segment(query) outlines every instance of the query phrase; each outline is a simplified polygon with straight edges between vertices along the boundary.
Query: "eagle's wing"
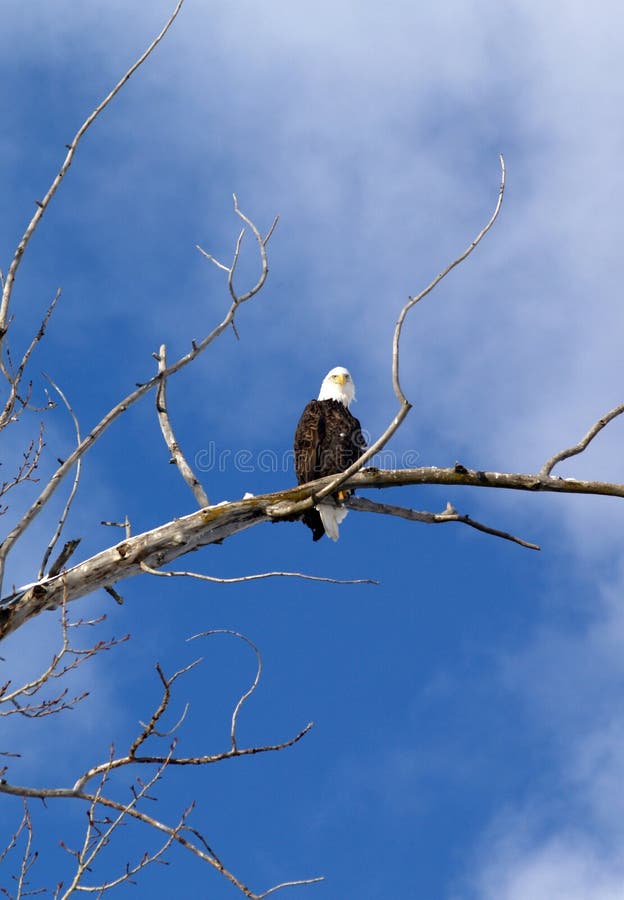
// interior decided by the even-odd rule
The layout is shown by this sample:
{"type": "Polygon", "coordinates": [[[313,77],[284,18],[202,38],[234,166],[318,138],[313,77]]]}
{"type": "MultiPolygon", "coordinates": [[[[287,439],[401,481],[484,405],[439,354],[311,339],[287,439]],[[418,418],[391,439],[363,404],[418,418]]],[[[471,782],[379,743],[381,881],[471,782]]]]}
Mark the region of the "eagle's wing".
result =
{"type": "MultiPolygon", "coordinates": [[[[295,468],[299,484],[327,475],[336,474],[345,470],[361,456],[366,446],[359,422],[341,402],[332,399],[320,401],[311,400],[304,409],[296,429],[294,441],[295,468]]],[[[316,542],[326,533],[334,540],[338,539],[338,527],[347,512],[341,504],[345,495],[340,491],[338,497],[322,501],[317,507],[305,511],[302,516],[303,522],[313,531],[313,538],[316,542]]]]}
{"type": "Polygon", "coordinates": [[[311,400],[304,409],[295,432],[294,443],[295,468],[299,484],[313,480],[319,476],[318,467],[321,454],[321,449],[325,436],[326,425],[323,407],[319,401],[311,400]]]}
{"type": "Polygon", "coordinates": [[[320,466],[323,474],[336,474],[343,471],[353,464],[362,454],[366,446],[359,422],[344,405],[330,400],[325,411],[326,427],[328,437],[324,451],[324,459],[320,466]]]}

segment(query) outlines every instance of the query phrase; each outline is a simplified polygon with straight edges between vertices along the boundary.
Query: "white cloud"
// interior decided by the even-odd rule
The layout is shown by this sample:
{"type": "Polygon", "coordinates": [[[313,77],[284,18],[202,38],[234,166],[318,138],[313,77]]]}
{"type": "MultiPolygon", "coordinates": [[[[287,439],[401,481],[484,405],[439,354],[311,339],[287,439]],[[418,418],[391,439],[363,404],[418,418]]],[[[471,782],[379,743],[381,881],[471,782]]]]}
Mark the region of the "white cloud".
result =
{"type": "Polygon", "coordinates": [[[621,900],[624,875],[624,854],[604,852],[598,843],[584,835],[566,831],[541,842],[524,837],[524,824],[505,822],[500,824],[500,829],[489,836],[489,845],[483,854],[487,861],[472,895],[482,900],[568,900],[621,900]]]}
{"type": "Polygon", "coordinates": [[[501,677],[506,688],[524,700],[526,720],[517,722],[523,732],[534,730],[536,751],[544,761],[541,777],[526,789],[522,800],[498,812],[480,837],[474,869],[457,896],[490,900],[620,900],[624,875],[624,801],[621,786],[624,773],[624,705],[621,700],[624,683],[624,616],[621,605],[623,577],[587,595],[585,607],[556,612],[556,595],[551,610],[553,625],[539,627],[527,646],[516,653],[502,656],[501,677]]]}
{"type": "MultiPolygon", "coordinates": [[[[132,307],[133,353],[101,343],[87,369],[129,381],[150,370],[149,352],[165,334],[184,347],[217,320],[224,304],[223,284],[199,259],[192,263],[194,241],[227,259],[232,242],[230,190],[238,190],[244,209],[267,225],[275,211],[283,215],[271,249],[271,275],[264,295],[240,316],[244,364],[230,339],[222,340],[178,396],[202,447],[219,420],[233,445],[238,438],[271,439],[287,405],[297,411],[330,365],[345,361],[356,377],[362,423],[384,426],[388,417],[390,335],[401,301],[429,281],[481,229],[497,196],[497,152],[506,152],[509,188],[501,220],[477,252],[411,315],[404,336],[403,379],[415,406],[400,440],[422,452],[423,463],[450,462],[460,450],[469,464],[524,470],[537,468],[555,450],[575,442],[595,419],[622,399],[621,213],[624,178],[619,156],[624,137],[621,109],[624,78],[618,4],[497,2],[424,4],[320,3],[313,6],[281,2],[187,3],[168,39],[89,135],[51,212],[58,228],[39,232],[31,251],[43,254],[45,235],[66,234],[67,259],[51,244],[49,269],[37,269],[44,284],[71,269],[75,253],[90,263],[72,281],[59,319],[69,355],[81,353],[84,323],[97,302],[107,324],[132,307]],[[234,358],[239,361],[234,383],[223,384],[234,358]],[[447,458],[431,458],[434,443],[447,458]]],[[[538,626],[529,645],[503,662],[501,677],[507,691],[524,699],[528,724],[558,760],[550,785],[533,785],[507,814],[495,813],[470,880],[482,900],[621,900],[624,870],[621,848],[624,655],[623,583],[603,588],[603,568],[620,552],[621,514],[614,500],[580,503],[554,497],[548,515],[560,541],[569,540],[587,587],[587,606],[538,626]]],[[[33,1],[26,16],[17,1],[3,9],[4,61],[51,72],[49,136],[69,138],[84,116],[155,34],[173,3],[33,1]]],[[[400,790],[422,784],[432,763],[401,748],[382,761],[376,801],[412,815],[420,800],[400,790]]],[[[566,462],[561,474],[590,473],[621,480],[621,425],[612,425],[584,460],[566,462]]],[[[14,173],[22,124],[16,104],[0,143],[3,166],[14,173]]],[[[40,617],[28,647],[34,660],[49,652],[48,617],[40,617]]],[[[367,773],[354,768],[349,786],[364,791],[367,773]]],[[[96,715],[107,718],[114,702],[107,693],[96,715]]],[[[108,498],[92,491],[88,495],[98,511],[108,498]]],[[[24,555],[15,562],[17,574],[29,566],[24,555]]],[[[17,285],[28,285],[26,266],[17,285]]]]}
{"type": "MultiPolygon", "coordinates": [[[[513,469],[537,464],[620,398],[619,356],[621,259],[616,203],[607,199],[623,193],[617,154],[624,126],[611,114],[620,98],[618,39],[606,9],[597,17],[578,4],[557,17],[534,1],[506,7],[483,1],[476,11],[459,2],[420,9],[399,0],[384,8],[347,2],[308,8],[280,2],[263,8],[252,4],[186,5],[171,34],[121,102],[133,107],[133,130],[113,107],[96,129],[122,133],[129,153],[110,172],[101,167],[89,186],[95,208],[118,196],[117,186],[132,183],[145,199],[145,229],[164,221],[149,200],[157,183],[165,202],[169,188],[162,171],[150,167],[155,154],[175,159],[195,174],[198,232],[187,238],[218,246],[231,188],[239,190],[249,212],[268,221],[274,210],[283,213],[272,256],[270,334],[263,317],[263,352],[277,352],[286,365],[300,355],[291,334],[317,332],[320,345],[338,331],[340,350],[360,373],[362,417],[377,422],[377,408],[386,403],[391,326],[403,298],[424,284],[469,241],[486,219],[496,193],[498,149],[508,153],[508,197],[501,221],[476,255],[412,316],[405,333],[404,380],[417,405],[417,435],[434,430],[453,443],[457,434],[479,456],[495,455],[513,469]],[[605,79],[604,59],[613,61],[613,75],[605,79]]],[[[114,61],[104,60],[110,72],[133,47],[136,52],[169,8],[96,3],[64,15],[38,4],[38,18],[13,15],[11,27],[48,33],[40,52],[81,54],[95,42],[103,49],[115,31],[114,61]],[[81,48],[74,41],[87,30],[88,40],[81,48]],[[125,22],[119,48],[119,21],[125,22]]],[[[203,297],[171,326],[186,341],[207,317],[203,297]]],[[[186,278],[187,295],[219,283],[198,266],[186,278]]],[[[252,381],[244,387],[252,407],[261,402],[263,386],[252,381]]],[[[160,317],[145,310],[145,327],[161,334],[160,317]]],[[[149,297],[150,309],[166,310],[170,297],[149,297]]],[[[315,355],[309,355],[310,377],[317,375],[315,355]]],[[[207,365],[208,384],[221,378],[207,365]]],[[[12,53],[31,43],[14,41],[12,53]]],[[[335,362],[335,349],[321,370],[335,362]]]]}

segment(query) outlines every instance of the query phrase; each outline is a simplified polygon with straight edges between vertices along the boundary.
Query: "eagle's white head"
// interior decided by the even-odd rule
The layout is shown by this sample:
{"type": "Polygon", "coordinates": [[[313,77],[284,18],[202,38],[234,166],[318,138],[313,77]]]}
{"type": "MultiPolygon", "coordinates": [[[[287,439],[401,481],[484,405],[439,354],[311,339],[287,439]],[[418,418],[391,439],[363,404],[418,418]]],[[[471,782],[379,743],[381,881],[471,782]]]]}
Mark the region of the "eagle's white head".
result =
{"type": "Polygon", "coordinates": [[[335,367],[327,374],[322,383],[318,397],[319,401],[332,399],[341,402],[348,408],[350,404],[355,398],[355,389],[353,381],[350,374],[346,368],[342,367],[335,367]]]}

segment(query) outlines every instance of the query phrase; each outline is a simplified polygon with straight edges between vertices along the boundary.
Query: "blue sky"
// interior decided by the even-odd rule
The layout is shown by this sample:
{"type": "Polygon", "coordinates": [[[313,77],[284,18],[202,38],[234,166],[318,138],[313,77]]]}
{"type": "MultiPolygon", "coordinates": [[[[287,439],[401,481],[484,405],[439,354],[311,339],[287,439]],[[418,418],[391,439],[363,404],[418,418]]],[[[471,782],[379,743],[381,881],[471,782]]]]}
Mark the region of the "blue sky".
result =
{"type": "MultiPolygon", "coordinates": [[[[88,134],[21,267],[14,294],[15,346],[29,337],[58,286],[64,295],[31,371],[40,398],[45,370],[64,388],[86,430],[155,366],[151,353],[165,340],[172,359],[219,321],[228,304],[223,276],[196,253],[195,243],[227,260],[237,233],[231,193],[263,229],[279,213],[266,289],[239,314],[239,343],[230,332],[168,387],[173,423],[186,454],[288,452],[299,412],[333,365],[348,365],[359,390],[355,413],[376,436],[395,412],[390,379],[390,337],[400,307],[468,244],[490,215],[498,187],[498,152],[505,153],[509,185],[500,221],[471,258],[413,311],[403,336],[403,381],[414,408],[389,449],[416,454],[421,464],[534,472],[554,450],[573,444],[602,413],[621,401],[621,229],[624,77],[618,4],[447,2],[434,7],[404,2],[227,4],[188,1],[167,39],[88,134]]],[[[139,578],[120,586],[124,608],[99,595],[76,604],[76,615],[109,614],[100,636],[132,632],[132,642],[100,658],[81,674],[92,694],[77,712],[42,723],[7,723],[2,744],[24,750],[8,774],[18,783],[70,785],[89,762],[106,758],[111,740],[121,751],[157,700],[156,659],[170,672],[204,654],[204,667],[180,686],[177,711],[190,699],[183,752],[214,752],[227,746],[231,707],[254,674],[250,649],[223,635],[188,646],[186,637],[208,628],[232,628],[247,634],[262,649],[265,671],[260,690],[241,715],[240,741],[259,744],[288,739],[311,719],[316,727],[295,749],[198,772],[172,772],[158,811],[171,821],[191,798],[198,800],[193,821],[235,873],[257,890],[291,878],[326,875],[324,884],[298,890],[318,899],[415,897],[430,900],[619,900],[624,893],[623,774],[624,743],[621,512],[616,500],[417,488],[384,494],[388,501],[439,511],[449,499],[459,510],[543,545],[540,555],[454,525],[437,528],[351,513],[337,543],[313,545],[303,525],[263,525],[186,560],[195,570],[222,577],[278,569],[345,578],[376,578],[381,586],[333,586],[283,580],[228,587],[139,578]]],[[[0,261],[3,270],[80,123],[159,30],[171,7],[162,2],[10,2],[3,11],[0,261]]],[[[135,533],[193,510],[193,498],[170,465],[150,398],[117,423],[89,456],[67,536],[81,535],[84,558],[116,539],[98,523],[130,516],[135,533]]],[[[237,893],[199,863],[173,852],[173,866],[144,872],[139,892],[156,897],[187,896],[229,898],[237,893]]],[[[31,878],[35,887],[67,876],[59,838],[72,842],[84,814],[51,806],[35,820],[43,855],[31,878]]],[[[46,613],[3,645],[2,678],[28,676],[56,643],[55,615],[46,613]]],[[[212,502],[291,485],[291,471],[239,471],[224,456],[223,471],[202,472],[212,502]]],[[[622,423],[614,422],[583,457],[564,464],[558,473],[622,481],[622,423]]],[[[62,503],[61,497],[14,552],[7,581],[31,581],[62,503]]],[[[72,424],[61,408],[46,417],[46,473],[73,446],[72,424]]],[[[129,830],[103,864],[106,873],[145,847],[146,838],[129,830]]],[[[29,428],[5,432],[3,461],[16,458],[29,428]]],[[[16,515],[31,495],[26,488],[6,517],[16,515]]],[[[243,262],[241,278],[255,273],[252,253],[243,262]]]]}

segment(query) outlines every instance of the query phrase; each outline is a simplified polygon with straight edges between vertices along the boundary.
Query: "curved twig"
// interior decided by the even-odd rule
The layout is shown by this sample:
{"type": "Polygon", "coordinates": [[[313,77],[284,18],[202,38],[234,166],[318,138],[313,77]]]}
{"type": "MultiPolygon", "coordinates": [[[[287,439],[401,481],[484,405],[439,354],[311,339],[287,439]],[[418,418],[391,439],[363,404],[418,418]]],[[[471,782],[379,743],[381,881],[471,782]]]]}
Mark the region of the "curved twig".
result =
{"type": "Polygon", "coordinates": [[[264,239],[254,222],[240,210],[237,195],[233,194],[234,211],[245,224],[238,236],[231,265],[227,266],[208,253],[201,246],[196,245],[197,250],[207,259],[220,269],[228,273],[228,289],[234,304],[238,305],[248,300],[261,290],[268,275],[268,261],[266,251],[266,247],[279,221],[279,216],[275,216],[273,221],[264,239]],[[234,275],[237,268],[243,239],[246,232],[246,227],[250,227],[260,251],[261,263],[261,271],[256,284],[243,295],[238,295],[235,290],[233,284],[234,275]]]}
{"type": "Polygon", "coordinates": [[[239,699],[235,707],[232,715],[230,736],[231,742],[231,748],[234,753],[238,750],[236,736],[236,729],[238,716],[241,709],[246,700],[253,694],[259,683],[262,671],[262,659],[260,651],[253,641],[241,633],[230,629],[213,629],[196,634],[187,640],[194,640],[198,638],[219,634],[226,634],[234,636],[245,642],[255,652],[257,663],[257,668],[255,677],[250,687],[239,699]]]}
{"type": "Polygon", "coordinates": [[[364,467],[365,463],[384,447],[397,430],[411,409],[411,404],[407,399],[400,385],[399,372],[400,342],[403,326],[409,311],[435,288],[451,271],[468,257],[491,228],[499,215],[504,195],[506,170],[503,155],[499,154],[501,177],[498,195],[494,210],[487,223],[466,249],[441,272],[417,295],[409,298],[401,311],[394,330],[392,349],[392,379],[394,391],[399,403],[399,409],[392,421],[383,433],[362,455],[359,459],[314,496],[314,505],[329,494],[334,493],[345,481],[364,467]]]}
{"type": "Polygon", "coordinates": [[[166,388],[166,345],[162,343],[158,356],[158,370],[161,377],[156,394],[156,407],[161,430],[166,444],[171,454],[172,460],[176,465],[182,477],[191,490],[200,508],[210,506],[210,501],[202,486],[185,457],[175,437],[167,409],[166,388]]]}
{"type": "Polygon", "coordinates": [[[255,900],[262,900],[282,889],[290,887],[309,885],[325,881],[324,876],[314,878],[291,881],[281,883],[260,894],[256,895],[255,900]]]}
{"type": "Polygon", "coordinates": [[[602,417],[596,422],[576,445],[558,452],[547,460],[540,471],[540,475],[549,476],[556,465],[564,460],[583,452],[594,438],[599,434],[602,429],[614,419],[624,413],[624,404],[620,404],[602,417]]]}

